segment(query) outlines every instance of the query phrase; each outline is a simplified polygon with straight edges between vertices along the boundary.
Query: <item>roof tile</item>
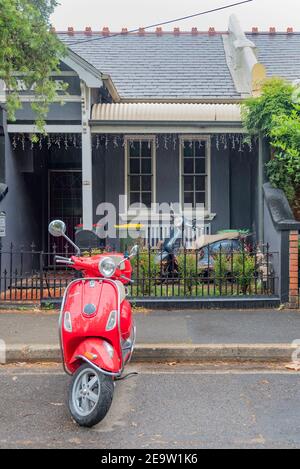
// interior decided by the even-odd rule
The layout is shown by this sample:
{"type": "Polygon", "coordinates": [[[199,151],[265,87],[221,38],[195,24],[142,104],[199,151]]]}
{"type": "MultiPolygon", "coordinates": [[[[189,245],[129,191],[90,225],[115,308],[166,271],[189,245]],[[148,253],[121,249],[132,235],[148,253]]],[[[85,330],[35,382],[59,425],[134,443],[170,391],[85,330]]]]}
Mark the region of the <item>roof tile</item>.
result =
{"type": "MultiPolygon", "coordinates": [[[[100,71],[110,75],[119,93],[122,98],[143,98],[170,99],[174,98],[189,99],[214,98],[239,98],[227,65],[222,36],[218,34],[210,35],[208,33],[195,35],[189,34],[181,34],[177,37],[172,34],[164,34],[160,36],[155,34],[136,35],[130,34],[107,38],[100,35],[98,40],[76,44],[71,44],[77,41],[86,40],[86,35],[76,32],[72,38],[66,34],[59,34],[60,38],[76,53],[100,71]]],[[[97,37],[94,33],[93,38],[97,37]]]]}

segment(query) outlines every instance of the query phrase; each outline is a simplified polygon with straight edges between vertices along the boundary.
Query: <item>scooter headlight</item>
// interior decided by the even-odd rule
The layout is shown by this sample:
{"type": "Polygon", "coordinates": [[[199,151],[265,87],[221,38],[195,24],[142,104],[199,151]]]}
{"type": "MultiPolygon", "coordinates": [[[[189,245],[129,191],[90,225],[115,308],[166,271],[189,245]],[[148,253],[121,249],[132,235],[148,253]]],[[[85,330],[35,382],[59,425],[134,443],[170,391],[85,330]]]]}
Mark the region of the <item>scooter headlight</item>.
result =
{"type": "Polygon", "coordinates": [[[99,261],[99,270],[100,272],[103,276],[108,278],[113,276],[116,270],[116,265],[113,259],[109,257],[106,257],[99,261]]]}

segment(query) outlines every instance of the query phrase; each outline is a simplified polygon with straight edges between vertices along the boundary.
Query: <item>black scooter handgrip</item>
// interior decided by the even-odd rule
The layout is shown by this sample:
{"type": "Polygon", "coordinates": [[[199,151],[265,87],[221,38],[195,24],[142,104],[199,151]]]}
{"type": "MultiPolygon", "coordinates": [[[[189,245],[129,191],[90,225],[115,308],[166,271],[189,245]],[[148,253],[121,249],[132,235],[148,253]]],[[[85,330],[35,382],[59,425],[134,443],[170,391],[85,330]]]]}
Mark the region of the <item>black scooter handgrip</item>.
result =
{"type": "Polygon", "coordinates": [[[126,277],[122,275],[121,278],[129,283],[134,284],[134,281],[133,280],[126,277]]]}

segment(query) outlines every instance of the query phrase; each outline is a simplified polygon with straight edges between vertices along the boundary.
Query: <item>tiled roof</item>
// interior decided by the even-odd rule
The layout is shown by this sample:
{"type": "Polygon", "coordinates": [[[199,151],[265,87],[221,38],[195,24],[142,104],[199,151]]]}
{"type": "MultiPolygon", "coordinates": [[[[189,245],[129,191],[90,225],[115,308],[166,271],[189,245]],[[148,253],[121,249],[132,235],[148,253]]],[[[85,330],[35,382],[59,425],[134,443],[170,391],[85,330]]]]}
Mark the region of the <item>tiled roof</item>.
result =
{"type": "Polygon", "coordinates": [[[58,33],[59,37],[76,53],[100,71],[110,75],[121,98],[130,99],[230,99],[239,99],[240,95],[236,90],[227,63],[223,43],[222,34],[167,34],[160,35],[147,33],[143,35],[135,34],[126,34],[115,37],[106,38],[99,34],[99,40],[74,45],[70,44],[77,41],[90,39],[84,32],[71,35],[58,33]]]}
{"type": "Polygon", "coordinates": [[[279,76],[292,81],[296,79],[300,79],[300,33],[294,33],[290,34],[277,32],[276,34],[263,33],[255,34],[247,34],[247,37],[254,42],[258,49],[258,56],[259,62],[265,65],[269,76],[279,76]]]}

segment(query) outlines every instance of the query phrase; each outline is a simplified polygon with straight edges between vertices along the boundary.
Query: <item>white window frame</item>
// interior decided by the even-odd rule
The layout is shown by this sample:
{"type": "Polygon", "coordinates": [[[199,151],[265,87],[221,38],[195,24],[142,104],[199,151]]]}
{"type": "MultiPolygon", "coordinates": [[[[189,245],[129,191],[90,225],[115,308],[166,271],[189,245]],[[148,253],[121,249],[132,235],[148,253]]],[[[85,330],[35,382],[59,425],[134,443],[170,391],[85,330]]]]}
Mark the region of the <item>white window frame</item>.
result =
{"type": "Polygon", "coordinates": [[[208,217],[212,215],[211,212],[211,137],[207,135],[201,135],[193,134],[191,135],[180,135],[179,140],[179,147],[180,145],[179,154],[179,197],[180,205],[183,209],[184,200],[183,187],[183,175],[184,145],[184,141],[207,141],[207,155],[206,160],[207,174],[206,195],[205,216],[208,217]]]}
{"type": "MultiPolygon", "coordinates": [[[[145,135],[127,135],[124,137],[125,149],[124,153],[125,161],[124,168],[125,178],[124,185],[125,191],[124,191],[127,198],[127,205],[126,209],[129,216],[132,212],[129,210],[130,196],[129,180],[128,173],[129,151],[129,141],[152,141],[152,189],[151,187],[152,193],[152,200],[151,204],[156,204],[156,135],[145,135]]],[[[143,212],[147,214],[151,211],[151,207],[144,209],[140,212],[142,214],[143,212]]],[[[132,211],[133,216],[135,211],[136,210],[132,211]]]]}

